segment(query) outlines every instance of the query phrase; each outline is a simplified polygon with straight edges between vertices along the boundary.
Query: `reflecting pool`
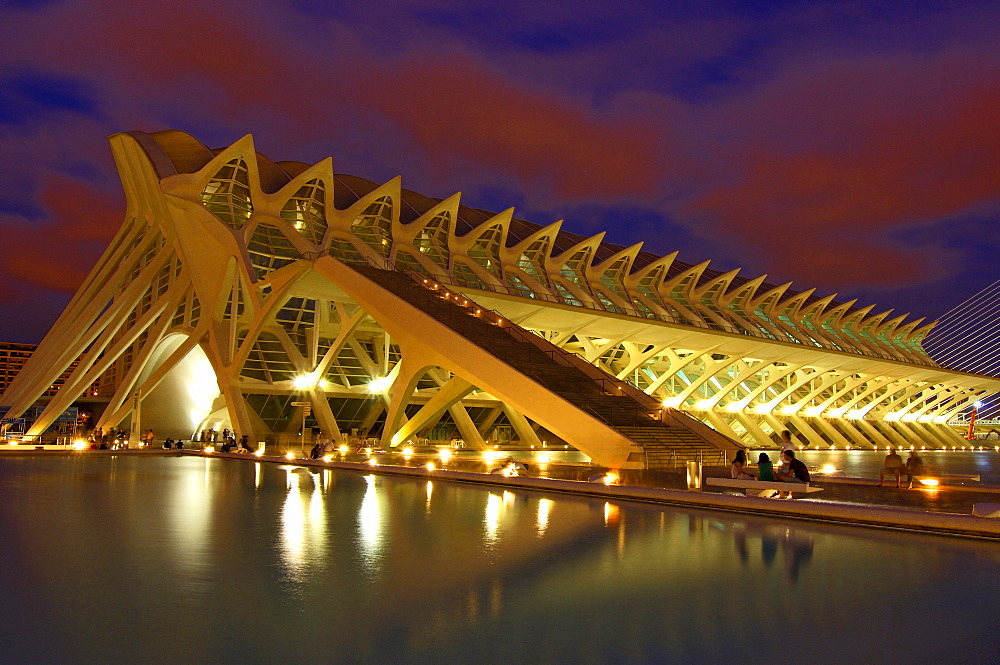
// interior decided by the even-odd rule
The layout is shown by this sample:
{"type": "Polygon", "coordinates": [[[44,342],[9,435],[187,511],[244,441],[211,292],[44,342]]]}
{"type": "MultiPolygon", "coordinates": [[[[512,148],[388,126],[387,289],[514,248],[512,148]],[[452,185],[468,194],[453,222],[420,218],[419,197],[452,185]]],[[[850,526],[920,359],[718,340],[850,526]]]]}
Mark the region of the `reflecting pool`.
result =
{"type": "Polygon", "coordinates": [[[560,495],[219,459],[132,456],[0,459],[0,577],[2,662],[21,663],[855,663],[996,663],[1000,658],[996,603],[1000,586],[1000,544],[671,508],[560,495]]]}

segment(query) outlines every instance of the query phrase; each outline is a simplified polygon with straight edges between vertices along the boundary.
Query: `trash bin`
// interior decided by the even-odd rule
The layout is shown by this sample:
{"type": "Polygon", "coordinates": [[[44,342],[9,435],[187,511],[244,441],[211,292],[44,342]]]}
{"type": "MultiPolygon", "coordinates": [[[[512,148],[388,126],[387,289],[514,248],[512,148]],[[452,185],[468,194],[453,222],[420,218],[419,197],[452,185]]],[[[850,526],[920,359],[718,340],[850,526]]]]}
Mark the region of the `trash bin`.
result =
{"type": "Polygon", "coordinates": [[[699,461],[688,461],[686,464],[687,490],[701,490],[702,486],[702,463],[699,461]]]}

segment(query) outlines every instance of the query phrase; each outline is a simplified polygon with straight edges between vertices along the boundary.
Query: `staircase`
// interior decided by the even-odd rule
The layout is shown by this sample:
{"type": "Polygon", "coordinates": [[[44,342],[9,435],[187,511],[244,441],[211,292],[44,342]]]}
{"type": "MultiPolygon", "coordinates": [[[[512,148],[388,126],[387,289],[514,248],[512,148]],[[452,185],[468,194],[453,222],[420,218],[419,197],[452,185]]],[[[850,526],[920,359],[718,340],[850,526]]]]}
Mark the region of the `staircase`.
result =
{"type": "Polygon", "coordinates": [[[663,422],[664,409],[656,400],[624,381],[610,375],[581,358],[506,320],[495,312],[483,309],[467,298],[425,281],[415,273],[409,274],[351,263],[352,268],[373,282],[396,295],[570,403],[631,439],[643,450],[643,461],[645,468],[661,468],[674,466],[687,460],[702,460],[712,464],[725,457],[726,452],[743,446],[727,437],[672,409],[669,422],[663,422]]]}

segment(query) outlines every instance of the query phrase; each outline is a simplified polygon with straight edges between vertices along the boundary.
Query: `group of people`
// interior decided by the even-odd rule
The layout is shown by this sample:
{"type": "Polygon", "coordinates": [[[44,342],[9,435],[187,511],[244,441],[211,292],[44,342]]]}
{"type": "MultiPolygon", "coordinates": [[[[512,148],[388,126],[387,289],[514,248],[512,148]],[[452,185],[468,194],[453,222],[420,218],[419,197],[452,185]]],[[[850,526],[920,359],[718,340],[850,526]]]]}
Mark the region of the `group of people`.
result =
{"type": "Polygon", "coordinates": [[[745,468],[747,464],[746,452],[742,450],[737,451],[735,458],[731,465],[731,475],[733,479],[753,480],[779,482],[793,482],[810,483],[810,476],[807,466],[800,460],[796,459],[794,449],[781,450],[780,457],[780,465],[776,468],[767,453],[760,453],[758,460],[758,472],[756,476],[748,472],[745,468]]]}
{"type": "Polygon", "coordinates": [[[911,450],[910,454],[905,463],[894,447],[890,447],[889,452],[884,459],[883,468],[880,472],[880,478],[879,487],[884,486],[886,476],[896,476],[896,487],[901,487],[901,478],[906,475],[908,483],[907,489],[912,489],[914,479],[925,474],[925,468],[922,459],[917,455],[915,450],[911,450]]]}
{"type": "Polygon", "coordinates": [[[237,443],[236,433],[231,431],[226,427],[222,432],[222,438],[223,442],[219,450],[224,453],[245,451],[246,452],[252,452],[249,443],[249,435],[243,434],[237,443]]]}
{"type": "Polygon", "coordinates": [[[106,433],[101,426],[92,431],[89,437],[90,448],[103,450],[108,449],[112,446],[117,447],[128,447],[129,430],[109,428],[106,433]]]}
{"type": "Polygon", "coordinates": [[[310,459],[319,459],[325,456],[333,453],[333,441],[327,438],[325,441],[317,442],[310,451],[310,459]]]}
{"type": "MultiPolygon", "coordinates": [[[[776,469],[767,453],[760,453],[758,460],[758,472],[756,476],[746,471],[747,460],[746,451],[738,450],[731,466],[731,475],[733,479],[788,482],[810,482],[809,471],[805,464],[796,458],[790,432],[786,430],[781,433],[780,466],[776,469]]],[[[886,477],[896,476],[896,487],[901,487],[903,476],[907,478],[908,488],[912,488],[915,479],[925,474],[924,463],[915,450],[911,450],[908,458],[904,461],[893,446],[888,451],[880,475],[879,486],[884,486],[886,477]]]]}

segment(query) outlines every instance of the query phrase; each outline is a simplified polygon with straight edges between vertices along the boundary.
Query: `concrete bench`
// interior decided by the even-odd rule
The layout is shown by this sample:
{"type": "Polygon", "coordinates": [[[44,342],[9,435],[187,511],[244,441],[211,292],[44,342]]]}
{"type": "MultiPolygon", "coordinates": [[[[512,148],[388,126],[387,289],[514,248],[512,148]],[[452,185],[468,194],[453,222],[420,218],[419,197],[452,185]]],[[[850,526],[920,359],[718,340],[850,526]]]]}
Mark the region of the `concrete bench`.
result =
{"type": "Polygon", "coordinates": [[[823,488],[812,486],[808,483],[796,482],[764,481],[740,479],[709,477],[705,479],[705,485],[710,485],[743,489],[748,497],[756,492],[758,496],[768,498],[775,492],[806,493],[822,492],[823,488]]]}
{"type": "Polygon", "coordinates": [[[973,507],[973,515],[977,517],[1000,519],[1000,504],[996,503],[976,503],[973,507]]]}

